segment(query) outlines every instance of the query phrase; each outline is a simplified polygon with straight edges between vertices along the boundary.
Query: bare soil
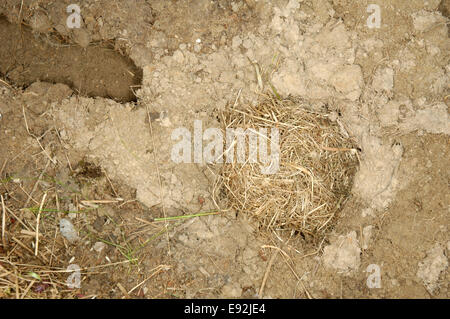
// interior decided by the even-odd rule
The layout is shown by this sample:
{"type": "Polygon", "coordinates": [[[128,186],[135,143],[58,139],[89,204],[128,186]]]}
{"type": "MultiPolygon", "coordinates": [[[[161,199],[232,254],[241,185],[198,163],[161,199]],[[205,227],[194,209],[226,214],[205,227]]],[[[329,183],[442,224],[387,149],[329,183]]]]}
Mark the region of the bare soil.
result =
{"type": "Polygon", "coordinates": [[[25,26],[11,24],[4,18],[0,18],[0,36],[2,40],[2,45],[0,51],[0,74],[6,79],[18,87],[27,87],[33,83],[39,81],[54,83],[64,83],[80,94],[92,97],[98,96],[112,99],[122,102],[136,101],[136,97],[133,91],[139,89],[142,79],[142,70],[136,67],[132,61],[115,50],[113,45],[99,44],[83,48],[75,44],[65,44],[61,38],[56,38],[51,34],[33,34],[31,29],[25,26]]]}
{"type": "Polygon", "coordinates": [[[3,226],[0,250],[0,298],[449,298],[450,211],[449,174],[450,154],[448,1],[376,1],[381,10],[381,28],[367,28],[367,6],[373,1],[327,0],[226,1],[186,0],[123,1],[85,0],[81,6],[82,32],[66,28],[66,8],[72,1],[6,0],[0,6],[0,12],[9,22],[0,19],[0,191],[5,205],[0,210],[3,226]],[[248,215],[216,208],[228,206],[226,200],[216,203],[218,165],[176,164],[170,158],[172,130],[183,126],[192,131],[194,118],[202,121],[204,127],[221,127],[220,114],[232,105],[257,105],[261,94],[269,93],[304,99],[312,110],[328,114],[357,145],[359,166],[349,198],[333,228],[318,242],[310,241],[299,232],[283,229],[264,230],[248,215]],[[73,263],[81,267],[81,288],[68,288],[66,268],[73,263]],[[80,240],[72,242],[62,235],[58,225],[63,217],[71,221],[80,240]],[[380,267],[381,285],[372,289],[368,283],[370,265],[380,267]]]}

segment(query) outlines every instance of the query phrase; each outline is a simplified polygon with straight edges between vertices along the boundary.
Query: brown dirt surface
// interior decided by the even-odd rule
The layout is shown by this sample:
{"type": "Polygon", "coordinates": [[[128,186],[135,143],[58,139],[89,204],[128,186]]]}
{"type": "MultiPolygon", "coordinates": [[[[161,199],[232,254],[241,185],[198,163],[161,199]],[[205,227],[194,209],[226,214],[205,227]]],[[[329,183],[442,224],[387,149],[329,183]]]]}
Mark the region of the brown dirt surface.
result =
{"type": "MultiPolygon", "coordinates": [[[[217,0],[122,0],[85,0],[80,6],[81,28],[71,30],[66,24],[70,0],[5,0],[0,6],[0,64],[0,298],[407,298],[449,298],[450,212],[450,134],[449,0],[352,1],[348,0],[217,0]],[[176,163],[172,156],[177,129],[183,129],[184,137],[195,135],[197,119],[201,121],[203,130],[224,126],[222,114],[232,108],[256,107],[269,93],[272,98],[301,99],[309,111],[329,119],[342,136],[351,139],[357,168],[347,200],[331,228],[315,242],[296,229],[265,226],[244,209],[238,215],[228,202],[220,174],[225,163],[176,163]],[[368,28],[368,4],[378,4],[381,18],[379,28],[368,28]]],[[[309,145],[318,145],[309,157],[332,156],[317,141],[327,140],[318,132],[309,145]]],[[[259,119],[277,125],[284,125],[263,110],[259,119]]],[[[300,166],[286,180],[308,173],[300,166]]],[[[254,175],[263,186],[270,187],[269,178],[254,175]]],[[[303,195],[293,191],[290,198],[303,195]]],[[[258,213],[271,215],[262,208],[258,213]]]]}

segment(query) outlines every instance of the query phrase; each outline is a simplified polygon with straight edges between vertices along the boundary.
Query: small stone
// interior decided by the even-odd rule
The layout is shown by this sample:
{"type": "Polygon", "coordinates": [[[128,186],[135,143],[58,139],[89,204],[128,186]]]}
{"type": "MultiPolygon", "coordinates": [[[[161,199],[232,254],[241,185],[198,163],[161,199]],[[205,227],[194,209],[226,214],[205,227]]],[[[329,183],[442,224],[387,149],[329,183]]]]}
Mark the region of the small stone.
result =
{"type": "Polygon", "coordinates": [[[98,252],[96,253],[100,253],[106,248],[106,244],[102,242],[96,242],[93,247],[94,251],[98,252]]]}

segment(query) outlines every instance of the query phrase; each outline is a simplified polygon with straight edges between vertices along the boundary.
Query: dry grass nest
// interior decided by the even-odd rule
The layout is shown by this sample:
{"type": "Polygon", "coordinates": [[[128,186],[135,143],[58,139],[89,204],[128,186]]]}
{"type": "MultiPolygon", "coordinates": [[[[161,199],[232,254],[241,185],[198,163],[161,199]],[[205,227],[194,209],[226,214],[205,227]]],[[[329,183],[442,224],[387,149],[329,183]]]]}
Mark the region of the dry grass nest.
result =
{"type": "MultiPolygon", "coordinates": [[[[259,224],[260,228],[295,230],[307,239],[317,239],[323,236],[333,225],[339,213],[349,196],[355,174],[359,163],[356,144],[348,136],[342,124],[338,119],[330,120],[330,114],[314,111],[304,101],[288,99],[281,100],[269,95],[259,105],[228,109],[222,115],[224,129],[229,128],[258,129],[276,127],[279,131],[279,170],[273,174],[262,174],[261,163],[252,163],[248,161],[243,163],[227,163],[222,165],[217,194],[221,199],[225,198],[228,207],[234,209],[240,214],[248,215],[259,224]]],[[[270,145],[268,141],[268,154],[270,154],[270,145]]],[[[266,135],[270,140],[270,133],[266,135]]]]}

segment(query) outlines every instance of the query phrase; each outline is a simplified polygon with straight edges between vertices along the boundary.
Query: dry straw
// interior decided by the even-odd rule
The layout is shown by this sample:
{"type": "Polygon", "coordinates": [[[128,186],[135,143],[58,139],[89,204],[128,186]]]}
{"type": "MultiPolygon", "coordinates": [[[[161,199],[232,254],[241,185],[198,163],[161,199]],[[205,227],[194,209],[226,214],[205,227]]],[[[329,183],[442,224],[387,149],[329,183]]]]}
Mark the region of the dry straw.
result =
{"type": "Polygon", "coordinates": [[[224,164],[221,169],[219,188],[214,193],[224,197],[228,207],[232,208],[240,214],[248,215],[258,222],[260,227],[270,229],[285,229],[296,230],[308,239],[319,239],[333,224],[338,214],[349,195],[353,179],[358,163],[355,143],[345,136],[337,122],[329,120],[329,115],[312,110],[305,102],[291,99],[281,100],[269,95],[259,105],[228,109],[222,115],[224,129],[231,128],[255,129],[276,127],[279,131],[280,165],[278,172],[271,175],[261,174],[261,163],[234,163],[224,164]]]}

